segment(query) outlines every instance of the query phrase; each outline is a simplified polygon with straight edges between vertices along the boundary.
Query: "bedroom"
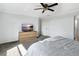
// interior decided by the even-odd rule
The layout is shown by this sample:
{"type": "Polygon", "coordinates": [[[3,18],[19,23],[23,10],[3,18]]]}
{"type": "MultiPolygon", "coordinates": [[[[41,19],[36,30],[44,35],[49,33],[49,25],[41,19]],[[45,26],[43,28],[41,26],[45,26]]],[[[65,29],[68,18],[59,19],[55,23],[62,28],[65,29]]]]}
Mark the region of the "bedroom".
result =
{"type": "MultiPolygon", "coordinates": [[[[0,34],[0,44],[1,44],[0,48],[1,46],[0,50],[1,50],[0,54],[2,55],[6,55],[7,54],[7,50],[8,51],[13,48],[14,48],[15,51],[17,49],[13,46],[15,46],[19,43],[15,43],[11,46],[13,47],[6,48],[8,47],[6,45],[10,46],[8,45],[12,43],[7,43],[10,42],[18,41],[19,39],[19,32],[21,32],[21,26],[23,23],[32,24],[33,24],[34,28],[34,32],[35,30],[38,34],[37,33],[38,37],[41,33],[41,35],[38,39],[37,37],[37,41],[42,42],[41,40],[44,40],[42,41],[46,42],[44,38],[49,37],[51,37],[53,40],[52,41],[56,40],[56,38],[54,39],[52,38],[58,36],[59,39],[59,37],[64,39],[64,38],[66,39],[67,38],[71,40],[69,41],[70,43],[73,39],[74,41],[75,33],[74,31],[75,21],[73,20],[78,19],[79,9],[79,3],[58,3],[58,5],[54,7],[50,7],[56,11],[52,12],[48,10],[47,10],[43,13],[42,14],[42,10],[35,10],[33,9],[41,7],[41,4],[39,3],[0,3],[0,27],[1,27],[0,31],[1,29],[0,34]],[[63,37],[60,37],[61,36],[63,37]]],[[[52,40],[50,39],[48,40],[47,38],[47,41],[51,40],[50,41],[52,40]]],[[[13,49],[12,51],[10,51],[12,54],[13,49]]],[[[14,53],[18,55],[17,53],[13,52],[14,53]]],[[[64,43],[63,41],[62,45],[64,43]]],[[[33,43],[35,42],[30,42],[33,43]]],[[[49,4],[48,2],[47,4],[49,4]]],[[[55,44],[54,42],[53,44],[55,44]]],[[[22,50],[21,52],[23,52],[22,50]]],[[[25,54],[24,52],[23,54],[25,54]]],[[[9,55],[11,55],[10,53],[9,55]]]]}

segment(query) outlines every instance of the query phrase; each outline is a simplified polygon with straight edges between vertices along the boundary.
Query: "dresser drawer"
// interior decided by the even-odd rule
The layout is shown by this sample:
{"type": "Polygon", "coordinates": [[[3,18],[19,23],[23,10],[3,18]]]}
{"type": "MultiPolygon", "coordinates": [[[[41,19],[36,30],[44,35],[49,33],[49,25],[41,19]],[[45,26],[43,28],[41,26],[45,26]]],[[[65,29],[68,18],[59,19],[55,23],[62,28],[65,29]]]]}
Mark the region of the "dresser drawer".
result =
{"type": "Polygon", "coordinates": [[[28,43],[33,41],[37,39],[38,38],[29,37],[31,38],[25,38],[27,39],[24,38],[20,39],[20,43],[28,43]]]}
{"type": "Polygon", "coordinates": [[[20,32],[20,35],[30,35],[37,34],[37,32],[20,32]]]}
{"type": "Polygon", "coordinates": [[[20,36],[19,39],[27,39],[32,37],[35,38],[38,36],[20,36]]]}
{"type": "Polygon", "coordinates": [[[32,34],[28,35],[20,35],[20,38],[26,37],[24,38],[31,37],[37,37],[37,35],[36,34],[30,35],[32,34]]]}

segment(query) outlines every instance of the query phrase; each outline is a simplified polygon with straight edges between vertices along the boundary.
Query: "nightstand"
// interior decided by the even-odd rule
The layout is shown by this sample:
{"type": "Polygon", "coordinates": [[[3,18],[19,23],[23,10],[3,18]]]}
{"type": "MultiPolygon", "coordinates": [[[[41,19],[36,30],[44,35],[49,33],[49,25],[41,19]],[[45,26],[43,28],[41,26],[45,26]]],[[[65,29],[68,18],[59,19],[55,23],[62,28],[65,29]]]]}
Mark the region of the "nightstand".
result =
{"type": "Polygon", "coordinates": [[[36,40],[38,36],[38,33],[35,31],[32,31],[28,32],[19,32],[19,39],[20,43],[28,43],[32,42],[36,40]]]}

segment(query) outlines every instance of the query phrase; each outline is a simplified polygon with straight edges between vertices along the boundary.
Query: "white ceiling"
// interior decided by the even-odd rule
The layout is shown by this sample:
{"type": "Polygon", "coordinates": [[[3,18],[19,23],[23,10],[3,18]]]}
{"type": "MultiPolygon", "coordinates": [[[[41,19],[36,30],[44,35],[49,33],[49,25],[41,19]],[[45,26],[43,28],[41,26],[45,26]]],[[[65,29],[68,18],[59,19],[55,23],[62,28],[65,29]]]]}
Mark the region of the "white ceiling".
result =
{"type": "Polygon", "coordinates": [[[43,10],[34,10],[34,9],[42,6],[38,3],[0,3],[0,12],[4,12],[14,14],[21,15],[30,16],[34,17],[32,16],[37,17],[38,17],[42,15],[50,15],[54,16],[55,15],[59,15],[69,13],[74,11],[78,11],[79,9],[79,3],[59,3],[58,6],[52,7],[51,8],[55,10],[55,12],[47,11],[43,14],[40,12],[43,10]]]}

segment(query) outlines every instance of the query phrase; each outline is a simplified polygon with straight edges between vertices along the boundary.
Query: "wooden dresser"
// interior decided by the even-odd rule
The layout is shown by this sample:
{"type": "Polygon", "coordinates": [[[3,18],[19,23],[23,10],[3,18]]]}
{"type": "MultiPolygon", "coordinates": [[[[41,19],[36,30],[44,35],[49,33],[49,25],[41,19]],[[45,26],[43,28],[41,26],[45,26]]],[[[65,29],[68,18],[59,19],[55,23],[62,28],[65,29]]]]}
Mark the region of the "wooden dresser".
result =
{"type": "Polygon", "coordinates": [[[36,31],[32,31],[30,32],[19,32],[19,39],[20,43],[28,43],[34,41],[38,36],[38,35],[36,31]]]}

